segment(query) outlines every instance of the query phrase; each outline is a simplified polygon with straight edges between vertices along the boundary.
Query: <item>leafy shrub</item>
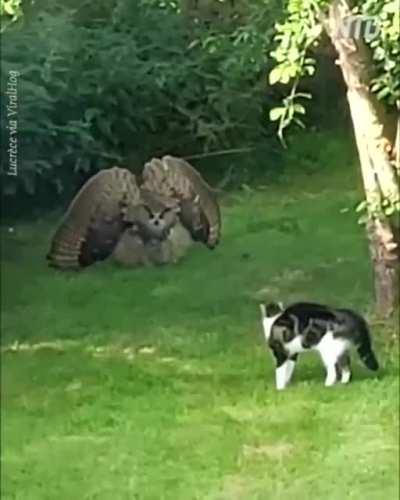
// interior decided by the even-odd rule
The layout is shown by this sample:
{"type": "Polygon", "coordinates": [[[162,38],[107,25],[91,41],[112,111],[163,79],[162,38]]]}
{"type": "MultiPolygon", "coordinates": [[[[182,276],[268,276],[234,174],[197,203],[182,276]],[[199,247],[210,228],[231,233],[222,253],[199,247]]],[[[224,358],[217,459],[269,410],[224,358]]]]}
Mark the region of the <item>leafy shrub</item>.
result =
{"type": "MultiPolygon", "coordinates": [[[[267,119],[268,111],[281,97],[280,90],[268,88],[266,80],[274,24],[283,7],[278,0],[236,1],[234,10],[229,10],[230,1],[225,2],[226,17],[210,17],[208,8],[187,12],[184,7],[191,2],[162,0],[99,0],[95,2],[76,0],[26,0],[22,3],[24,16],[6,27],[3,38],[1,87],[7,88],[11,71],[18,72],[18,176],[7,176],[9,164],[10,119],[5,111],[1,115],[2,147],[2,193],[8,204],[25,202],[45,205],[59,200],[60,196],[70,197],[78,185],[96,170],[115,164],[123,164],[134,170],[139,169],[149,157],[168,153],[186,156],[207,151],[256,145],[259,152],[244,160],[243,156],[229,157],[222,161],[212,158],[201,163],[205,169],[224,175],[234,161],[235,177],[249,183],[259,169],[277,163],[277,157],[271,157],[275,142],[275,131],[267,119]]],[[[3,112],[10,102],[6,97],[3,102],[3,112]]],[[[316,101],[315,108],[324,108],[316,101]]]]}
{"type": "MultiPolygon", "coordinates": [[[[93,6],[85,2],[78,8],[66,7],[66,2],[49,4],[26,15],[23,22],[7,30],[3,36],[3,58],[2,87],[7,88],[10,71],[18,72],[18,177],[7,176],[7,148],[3,148],[2,159],[3,193],[12,196],[23,193],[39,194],[41,185],[51,186],[59,193],[73,189],[82,177],[113,163],[126,163],[135,170],[150,156],[169,152],[178,154],[229,146],[237,140],[241,144],[251,142],[265,133],[262,112],[264,89],[260,79],[267,37],[237,24],[205,27],[181,15],[174,6],[147,0],[125,0],[93,6]]],[[[4,144],[9,140],[8,117],[3,112],[1,124],[4,144]]]]}

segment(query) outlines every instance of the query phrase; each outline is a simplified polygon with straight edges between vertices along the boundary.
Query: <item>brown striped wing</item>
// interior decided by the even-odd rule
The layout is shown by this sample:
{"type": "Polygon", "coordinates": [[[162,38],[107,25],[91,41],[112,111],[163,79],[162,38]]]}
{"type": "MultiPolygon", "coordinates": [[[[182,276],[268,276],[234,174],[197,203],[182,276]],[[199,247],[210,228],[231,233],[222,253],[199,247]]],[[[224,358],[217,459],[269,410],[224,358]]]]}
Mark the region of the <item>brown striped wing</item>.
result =
{"type": "Polygon", "coordinates": [[[70,204],[53,237],[47,258],[51,266],[63,269],[76,269],[89,265],[98,260],[103,260],[110,255],[123,232],[128,224],[126,215],[128,211],[132,212],[132,208],[140,203],[140,192],[134,175],[127,170],[117,167],[113,167],[98,172],[85,183],[70,204]]]}
{"type": "Polygon", "coordinates": [[[145,164],[143,172],[143,182],[142,187],[150,191],[156,192],[168,197],[178,199],[181,207],[180,217],[183,225],[189,230],[195,240],[203,241],[209,248],[213,248],[219,243],[221,227],[221,219],[219,206],[215,195],[212,189],[195,169],[186,160],[171,156],[165,156],[160,159],[155,158],[145,164]]]}

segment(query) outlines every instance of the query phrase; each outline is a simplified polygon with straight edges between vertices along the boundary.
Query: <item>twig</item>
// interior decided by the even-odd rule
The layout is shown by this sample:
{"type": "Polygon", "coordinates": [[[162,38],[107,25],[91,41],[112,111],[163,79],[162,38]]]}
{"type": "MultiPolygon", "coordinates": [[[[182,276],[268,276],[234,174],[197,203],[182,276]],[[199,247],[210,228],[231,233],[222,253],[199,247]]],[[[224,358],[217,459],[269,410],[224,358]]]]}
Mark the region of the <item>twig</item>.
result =
{"type": "Polygon", "coordinates": [[[250,152],[254,150],[256,148],[252,147],[248,147],[244,148],[240,148],[224,150],[207,153],[197,154],[189,156],[184,157],[185,160],[197,159],[202,158],[214,156],[219,156],[227,154],[238,154],[250,152]]]}
{"type": "Polygon", "coordinates": [[[228,186],[232,179],[234,170],[234,165],[231,165],[227,170],[224,176],[215,189],[213,190],[217,193],[221,193],[228,186]]]}

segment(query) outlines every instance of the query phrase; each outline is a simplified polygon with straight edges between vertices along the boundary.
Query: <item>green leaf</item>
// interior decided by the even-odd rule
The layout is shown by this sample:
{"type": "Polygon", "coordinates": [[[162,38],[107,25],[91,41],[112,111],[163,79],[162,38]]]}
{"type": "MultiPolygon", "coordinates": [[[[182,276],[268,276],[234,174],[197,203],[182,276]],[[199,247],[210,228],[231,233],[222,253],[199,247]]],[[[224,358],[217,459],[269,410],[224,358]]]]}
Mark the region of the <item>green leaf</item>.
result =
{"type": "Polygon", "coordinates": [[[291,75],[289,71],[283,71],[281,77],[281,83],[286,84],[288,84],[289,83],[291,79],[291,75]]]}
{"type": "Polygon", "coordinates": [[[365,214],[360,217],[359,217],[358,221],[357,221],[359,225],[365,225],[369,220],[369,216],[366,214],[365,214]]]}
{"type": "Polygon", "coordinates": [[[11,16],[12,16],[15,14],[16,10],[14,5],[10,2],[4,2],[3,6],[5,13],[11,16]]]}
{"type": "Polygon", "coordinates": [[[377,93],[377,97],[381,100],[388,96],[391,92],[391,89],[389,87],[385,87],[378,91],[377,93]]]}
{"type": "Polygon", "coordinates": [[[315,67],[313,66],[305,66],[304,70],[306,71],[304,72],[310,76],[313,76],[315,72],[315,67]]]}
{"type": "Polygon", "coordinates": [[[312,39],[316,39],[319,38],[323,31],[323,27],[322,24],[318,24],[313,26],[312,26],[310,30],[308,32],[308,37],[312,39]]]}
{"type": "Polygon", "coordinates": [[[302,105],[298,103],[297,103],[293,105],[294,112],[299,114],[303,114],[303,116],[306,112],[305,107],[302,105]]]}
{"type": "Polygon", "coordinates": [[[358,204],[355,209],[356,213],[362,212],[362,211],[366,210],[368,204],[366,200],[364,200],[358,204]]]}
{"type": "Polygon", "coordinates": [[[282,70],[281,66],[277,66],[270,72],[269,77],[269,82],[272,86],[280,81],[281,81],[282,71],[282,70]]]}
{"type": "Polygon", "coordinates": [[[393,215],[395,211],[395,207],[393,205],[391,206],[390,206],[384,209],[384,211],[387,216],[389,216],[393,215]]]}
{"type": "Polygon", "coordinates": [[[277,121],[282,117],[284,116],[286,112],[286,108],[284,107],[277,107],[270,110],[269,115],[270,121],[277,121]]]}

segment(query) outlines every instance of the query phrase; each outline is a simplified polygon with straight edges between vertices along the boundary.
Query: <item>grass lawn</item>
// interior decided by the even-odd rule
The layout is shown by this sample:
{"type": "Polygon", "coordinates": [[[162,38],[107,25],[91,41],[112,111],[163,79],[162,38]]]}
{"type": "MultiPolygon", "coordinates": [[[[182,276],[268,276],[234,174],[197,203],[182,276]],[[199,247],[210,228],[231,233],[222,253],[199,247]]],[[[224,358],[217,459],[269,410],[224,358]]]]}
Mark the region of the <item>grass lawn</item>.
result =
{"type": "Polygon", "coordinates": [[[397,344],[389,326],[373,321],[370,267],[362,228],[358,227],[353,209],[360,197],[353,172],[321,173],[312,177],[305,176],[262,189],[226,196],[223,207],[224,225],[222,244],[213,252],[198,247],[176,267],[124,271],[107,262],[76,274],[63,274],[47,268],[44,259],[53,225],[48,220],[18,226],[12,235],[3,228],[2,283],[2,499],[7,500],[196,500],[258,500],[325,499],[389,500],[399,498],[399,458],[398,451],[399,385],[397,344]],[[349,386],[323,387],[324,372],[320,361],[312,355],[301,359],[291,386],[280,394],[274,388],[274,365],[263,344],[257,301],[262,297],[290,300],[307,299],[353,307],[369,316],[382,369],[376,377],[367,371],[354,355],[354,380],[349,386]]]}

